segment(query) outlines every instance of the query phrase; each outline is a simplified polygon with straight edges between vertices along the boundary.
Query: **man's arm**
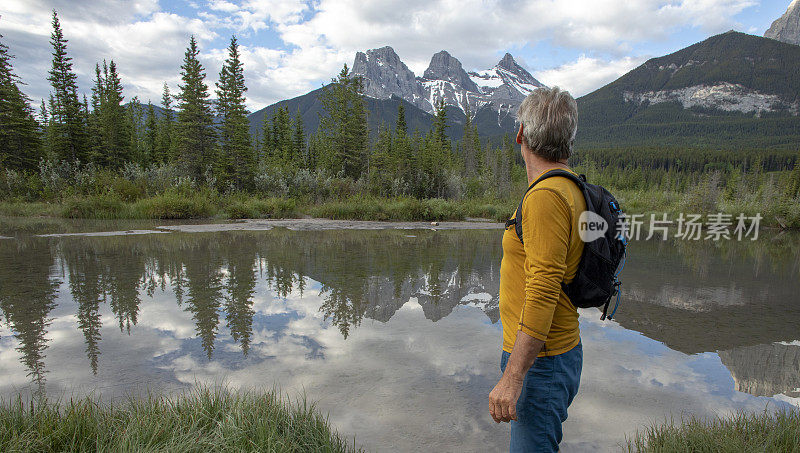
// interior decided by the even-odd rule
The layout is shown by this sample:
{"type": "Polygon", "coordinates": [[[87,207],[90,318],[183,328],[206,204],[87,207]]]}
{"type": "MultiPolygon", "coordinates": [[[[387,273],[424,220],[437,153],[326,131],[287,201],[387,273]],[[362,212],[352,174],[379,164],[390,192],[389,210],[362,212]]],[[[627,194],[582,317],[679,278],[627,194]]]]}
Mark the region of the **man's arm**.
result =
{"type": "Polygon", "coordinates": [[[516,410],[516,404],[522,389],[524,378],[527,372],[533,365],[545,341],[534,338],[521,330],[518,330],[514,346],[501,379],[491,392],[489,396],[490,404],[490,412],[495,422],[507,422],[517,419],[516,410]]]}

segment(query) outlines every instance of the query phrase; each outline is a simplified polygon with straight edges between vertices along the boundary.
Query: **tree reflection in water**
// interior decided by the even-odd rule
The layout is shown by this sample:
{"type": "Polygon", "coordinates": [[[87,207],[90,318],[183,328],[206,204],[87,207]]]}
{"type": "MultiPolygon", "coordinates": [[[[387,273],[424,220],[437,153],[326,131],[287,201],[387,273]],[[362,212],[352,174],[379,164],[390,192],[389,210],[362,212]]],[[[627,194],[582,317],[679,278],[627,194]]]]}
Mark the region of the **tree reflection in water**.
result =
{"type": "MultiPolygon", "coordinates": [[[[206,359],[212,360],[223,317],[232,338],[246,357],[253,337],[254,299],[263,286],[278,300],[307,291],[307,282],[318,282],[321,298],[320,313],[347,338],[365,317],[385,323],[411,297],[418,301],[427,319],[436,321],[448,315],[457,305],[478,303],[493,323],[499,321],[498,300],[501,231],[478,231],[291,231],[280,229],[268,231],[239,231],[208,233],[179,233],[100,237],[23,238],[0,241],[0,308],[30,377],[39,388],[44,388],[46,334],[59,289],[76,304],[76,327],[82,331],[89,366],[95,375],[101,363],[103,307],[110,309],[121,332],[133,337],[142,299],[167,296],[191,316],[206,359]]],[[[743,376],[741,388],[762,390],[790,385],[785,368],[795,366],[774,358],[768,361],[771,373],[748,372],[762,357],[757,346],[798,339],[800,250],[795,236],[781,235],[756,241],[718,243],[677,241],[633,242],[623,277],[625,293],[617,318],[620,324],[685,353],[726,350],[719,354],[734,376],[743,376]],[[777,387],[753,382],[755,375],[764,380],[770,375],[783,376],[777,387]]]]}

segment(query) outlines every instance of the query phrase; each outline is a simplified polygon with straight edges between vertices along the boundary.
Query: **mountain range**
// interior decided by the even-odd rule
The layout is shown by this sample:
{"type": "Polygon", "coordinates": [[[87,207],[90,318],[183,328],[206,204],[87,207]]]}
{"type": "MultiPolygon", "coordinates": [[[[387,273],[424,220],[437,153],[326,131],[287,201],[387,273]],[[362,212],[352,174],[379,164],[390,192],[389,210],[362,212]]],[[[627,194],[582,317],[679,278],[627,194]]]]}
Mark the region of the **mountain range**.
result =
{"type": "MultiPolygon", "coordinates": [[[[668,55],[651,59],[609,84],[578,99],[579,121],[577,144],[579,148],[626,148],[646,146],[741,148],[788,148],[800,141],[800,45],[800,0],[794,0],[786,11],[762,37],[732,31],[714,36],[668,55]]],[[[404,103],[409,130],[425,133],[432,127],[435,106],[442,100],[447,107],[448,135],[457,141],[463,135],[463,124],[468,113],[482,138],[492,140],[515,132],[514,114],[521,101],[535,88],[543,86],[508,53],[491,69],[467,72],[459,60],[444,50],[434,54],[422,76],[415,75],[390,46],[356,53],[351,72],[362,78],[370,128],[375,132],[382,123],[391,128],[395,124],[398,105],[404,103]]],[[[251,132],[260,132],[264,120],[280,106],[301,114],[308,132],[316,130],[323,110],[318,98],[321,88],[304,95],[279,102],[251,114],[251,132]]]]}
{"type": "Polygon", "coordinates": [[[448,105],[456,107],[463,112],[476,113],[487,106],[497,111],[499,125],[512,112],[532,90],[543,85],[515,61],[512,55],[507,53],[493,68],[484,71],[466,72],[460,61],[443,50],[433,55],[429,65],[421,77],[416,77],[402,61],[390,46],[357,53],[352,70],[353,75],[362,77],[364,84],[364,95],[379,99],[385,99],[396,96],[406,100],[415,106],[429,113],[433,113],[438,102],[442,100],[448,105]]]}
{"type": "MultiPolygon", "coordinates": [[[[514,115],[519,104],[534,89],[543,85],[514,60],[513,56],[507,53],[492,69],[469,72],[465,71],[460,61],[444,50],[434,54],[422,77],[417,77],[400,59],[392,47],[387,46],[357,53],[351,71],[353,75],[362,78],[365,99],[369,113],[368,120],[371,130],[375,131],[382,123],[390,127],[395,124],[399,103],[406,103],[406,118],[410,131],[418,130],[423,134],[432,128],[434,109],[441,99],[445,102],[448,121],[448,134],[453,139],[460,139],[463,134],[463,124],[468,113],[483,137],[496,138],[514,130],[514,115]]],[[[308,130],[316,130],[323,110],[318,98],[321,88],[307,94],[271,105],[250,115],[252,133],[260,132],[265,117],[270,118],[277,108],[287,108],[292,114],[299,112],[308,130]]]]}

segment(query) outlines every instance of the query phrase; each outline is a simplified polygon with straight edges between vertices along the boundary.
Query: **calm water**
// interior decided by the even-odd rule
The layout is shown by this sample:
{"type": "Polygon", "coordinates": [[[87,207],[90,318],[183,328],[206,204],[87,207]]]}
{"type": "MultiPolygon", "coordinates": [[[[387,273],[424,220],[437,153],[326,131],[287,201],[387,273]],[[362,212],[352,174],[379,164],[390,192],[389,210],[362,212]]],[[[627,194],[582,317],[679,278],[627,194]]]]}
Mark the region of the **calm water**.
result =
{"type": "MultiPolygon", "coordinates": [[[[275,384],[292,397],[304,392],[326,412],[336,427],[373,451],[484,451],[507,446],[507,426],[492,423],[485,398],[499,377],[501,337],[498,309],[500,231],[346,231],[246,231],[99,236],[36,237],[31,233],[109,230],[110,224],[16,225],[0,222],[0,249],[0,397],[44,392],[53,397],[93,392],[108,400],[152,389],[173,393],[199,383],[223,383],[236,388],[272,388],[275,384]]],[[[597,309],[580,313],[585,359],[581,389],[565,426],[564,451],[610,450],[645,423],[683,414],[714,415],[739,409],[758,410],[800,403],[800,236],[774,235],[746,243],[637,242],[632,245],[623,275],[625,294],[615,321],[600,323],[597,309]]],[[[118,229],[153,228],[149,224],[119,225],[118,229]]]]}

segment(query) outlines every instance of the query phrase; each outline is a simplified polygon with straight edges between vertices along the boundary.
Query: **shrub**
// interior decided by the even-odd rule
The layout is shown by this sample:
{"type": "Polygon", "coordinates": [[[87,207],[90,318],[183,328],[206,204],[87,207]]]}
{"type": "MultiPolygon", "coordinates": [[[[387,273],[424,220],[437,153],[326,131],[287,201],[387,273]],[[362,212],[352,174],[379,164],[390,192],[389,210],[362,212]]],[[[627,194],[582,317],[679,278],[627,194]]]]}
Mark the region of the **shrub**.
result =
{"type": "Polygon", "coordinates": [[[268,199],[246,198],[248,199],[240,198],[229,202],[224,209],[227,217],[232,219],[259,218],[292,218],[297,216],[296,203],[294,199],[269,198],[268,199]]]}
{"type": "Polygon", "coordinates": [[[71,199],[65,202],[61,215],[62,217],[88,219],[114,219],[127,217],[125,215],[126,207],[120,199],[112,194],[104,194],[91,196],[85,198],[71,199]]]}
{"type": "Polygon", "coordinates": [[[135,217],[141,218],[164,219],[185,219],[209,217],[213,214],[214,210],[213,203],[205,193],[201,192],[197,192],[188,196],[173,190],[157,196],[140,200],[133,204],[133,212],[135,217]]]}

